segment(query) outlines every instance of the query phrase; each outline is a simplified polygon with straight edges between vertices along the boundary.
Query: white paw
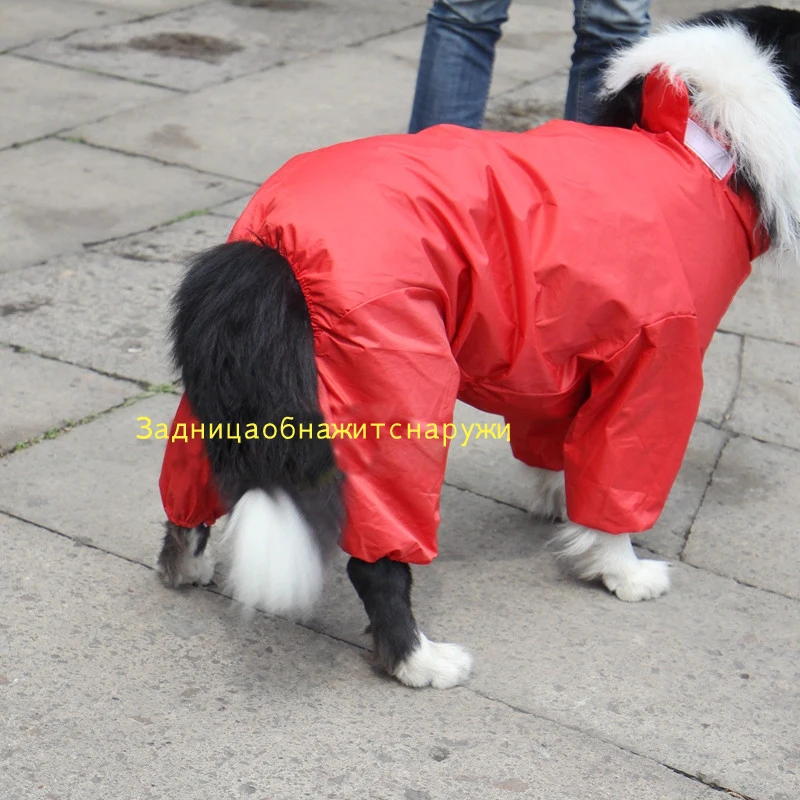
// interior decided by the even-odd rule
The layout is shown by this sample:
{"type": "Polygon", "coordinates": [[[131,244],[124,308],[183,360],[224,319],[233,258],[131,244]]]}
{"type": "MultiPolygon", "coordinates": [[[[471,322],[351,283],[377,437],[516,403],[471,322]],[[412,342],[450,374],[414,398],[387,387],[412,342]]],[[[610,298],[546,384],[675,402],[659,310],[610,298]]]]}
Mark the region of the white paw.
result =
{"type": "Polygon", "coordinates": [[[450,688],[465,682],[471,670],[472,662],[471,655],[458,645],[432,642],[420,632],[420,645],[395,669],[394,676],[402,683],[411,687],[431,686],[440,689],[450,688]]]}
{"type": "Polygon", "coordinates": [[[627,602],[635,602],[656,598],[667,592],[670,587],[669,564],[665,562],[650,560],[638,560],[634,563],[626,564],[623,570],[614,574],[603,573],[602,578],[604,585],[620,599],[627,602]]]}
{"type": "Polygon", "coordinates": [[[188,552],[184,553],[180,561],[179,570],[179,581],[176,585],[192,584],[205,586],[212,582],[216,564],[211,545],[208,543],[203,553],[199,556],[195,556],[188,552]]]}

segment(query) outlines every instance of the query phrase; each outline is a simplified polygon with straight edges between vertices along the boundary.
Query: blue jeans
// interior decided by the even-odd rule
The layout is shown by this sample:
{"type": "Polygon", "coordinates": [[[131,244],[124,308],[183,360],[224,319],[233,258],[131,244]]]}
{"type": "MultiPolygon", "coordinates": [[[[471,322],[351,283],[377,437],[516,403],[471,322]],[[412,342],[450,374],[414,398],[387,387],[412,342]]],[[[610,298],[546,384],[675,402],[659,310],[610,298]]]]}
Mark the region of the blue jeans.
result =
{"type": "MultiPolygon", "coordinates": [[[[436,0],[428,14],[409,131],[415,132],[435,124],[450,123],[473,128],[482,127],[493,71],[496,46],[512,0],[436,0]]],[[[574,31],[576,36],[566,102],[565,118],[590,123],[594,121],[597,100],[602,81],[602,66],[617,47],[636,41],[648,33],[650,0],[574,0],[574,31]]]]}

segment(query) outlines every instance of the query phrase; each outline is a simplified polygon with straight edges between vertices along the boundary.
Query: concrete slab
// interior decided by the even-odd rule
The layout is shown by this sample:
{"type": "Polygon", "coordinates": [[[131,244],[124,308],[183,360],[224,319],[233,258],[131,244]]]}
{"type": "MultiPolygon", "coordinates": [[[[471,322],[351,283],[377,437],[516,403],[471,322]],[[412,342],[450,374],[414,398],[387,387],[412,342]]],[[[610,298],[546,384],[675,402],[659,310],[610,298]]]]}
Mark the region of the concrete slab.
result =
{"type": "Polygon", "coordinates": [[[699,419],[718,426],[724,422],[732,406],[737,391],[743,344],[740,336],[717,332],[713,338],[705,357],[703,366],[704,378],[704,389],[698,414],[699,419]]]}
{"type": "Polygon", "coordinates": [[[249,76],[166,103],[156,103],[134,113],[122,113],[102,122],[79,128],[72,133],[93,142],[257,183],[259,184],[296,153],[367,135],[406,131],[414,89],[415,69],[400,61],[359,48],[351,48],[332,55],[323,55],[271,70],[268,75],[249,76]],[[225,107],[226,123],[221,126],[219,109],[225,107]]]}
{"type": "Polygon", "coordinates": [[[760,272],[756,263],[753,274],[740,290],[719,327],[724,330],[793,344],[800,345],[800,319],[796,312],[800,299],[800,289],[796,281],[787,276],[783,278],[767,276],[760,272]]]}
{"type": "MultiPolygon", "coordinates": [[[[513,3],[509,10],[509,22],[504,26],[501,44],[497,51],[495,74],[497,78],[512,79],[521,82],[533,81],[548,76],[569,63],[574,40],[573,29],[573,8],[552,0],[543,0],[534,4],[513,3]]],[[[494,92],[500,91],[501,86],[493,79],[494,92]]]]}
{"type": "Polygon", "coordinates": [[[170,96],[171,92],[102,76],[39,63],[10,55],[0,56],[0,103],[7,111],[0,119],[0,148],[46,136],[98,118],[170,96]]]}
{"type": "Polygon", "coordinates": [[[652,530],[635,536],[634,543],[671,561],[679,557],[690,529],[699,509],[723,447],[728,438],[728,434],[699,421],[695,426],[682,466],[660,518],[652,530]]]}
{"type": "Polygon", "coordinates": [[[247,195],[236,199],[223,204],[217,205],[209,210],[212,214],[234,220],[240,216],[252,194],[247,195]]]}
{"type": "MultiPolygon", "coordinates": [[[[0,372],[5,378],[0,384],[0,406],[2,413],[0,424],[0,452],[66,424],[118,405],[141,391],[135,384],[110,379],[90,371],[33,355],[15,352],[8,348],[0,347],[0,372]]],[[[0,314],[6,307],[0,305],[0,314]]]]}
{"type": "Polygon", "coordinates": [[[0,272],[35,263],[58,254],[77,250],[85,242],[103,240],[142,230],[176,217],[194,208],[209,206],[243,194],[250,188],[237,182],[154,163],[150,160],[99,150],[69,141],[47,140],[30,144],[18,149],[0,152],[0,247],[5,255],[0,266],[0,272]]]}
{"type": "MultiPolygon", "coordinates": [[[[215,0],[140,21],[79,32],[63,39],[40,41],[21,51],[30,57],[85,69],[89,68],[131,79],[191,91],[339,47],[350,45],[421,22],[425,12],[423,3],[404,1],[379,6],[370,0],[317,0],[311,2],[232,2],[215,0]]],[[[269,83],[271,76],[261,75],[261,82],[269,83]]]]}
{"type": "Polygon", "coordinates": [[[730,577],[745,583],[800,599],[800,576],[795,555],[800,549],[800,528],[797,523],[797,498],[800,493],[800,455],[794,451],[740,437],[730,441],[725,449],[708,492],[694,524],[683,555],[684,561],[712,572],[730,577]]]}
{"type": "MultiPolygon", "coordinates": [[[[224,242],[230,233],[231,223],[214,215],[198,213],[186,219],[142,233],[128,236],[88,248],[90,253],[115,255],[125,259],[146,263],[162,262],[177,265],[184,265],[191,257],[204,250],[224,242]]],[[[247,201],[236,199],[231,205],[242,204],[247,201]]]]}
{"type": "Polygon", "coordinates": [[[0,295],[13,299],[13,304],[26,311],[0,318],[0,341],[22,346],[39,353],[147,384],[169,383],[174,377],[168,358],[166,332],[168,321],[168,303],[182,271],[181,266],[159,262],[139,262],[99,253],[88,253],[54,260],[47,265],[0,274],[0,295]]]}
{"type": "Polygon", "coordinates": [[[482,412],[459,401],[455,407],[454,422],[458,429],[457,438],[450,444],[446,476],[446,483],[525,510],[530,504],[528,499],[529,487],[526,469],[513,458],[509,444],[503,439],[498,440],[488,437],[477,438],[478,426],[504,425],[502,418],[482,412]]]}
{"type": "Polygon", "coordinates": [[[745,338],[742,360],[742,375],[738,394],[727,424],[733,430],[747,434],[756,438],[800,449],[800,348],[795,346],[756,339],[745,338]]]}
{"type": "Polygon", "coordinates": [[[151,566],[155,565],[163,532],[163,511],[158,490],[158,480],[165,441],[136,439],[143,434],[139,416],[149,416],[153,422],[170,422],[179,402],[176,395],[159,395],[117,410],[35,446],[0,459],[0,510],[57,531],[76,540],[151,566]],[[42,475],[49,475],[58,480],[42,480],[42,475]],[[98,497],[98,480],[104,487],[98,497]]]}
{"type": "Polygon", "coordinates": [[[103,4],[73,0],[67,3],[62,0],[37,0],[35,4],[28,0],[3,0],[2,15],[0,29],[0,51],[14,47],[18,47],[42,38],[62,36],[78,30],[121,22],[136,16],[133,12],[110,8],[108,3],[103,4]]]}
{"type": "MultiPolygon", "coordinates": [[[[800,733],[796,725],[799,604],[787,598],[752,589],[682,564],[672,568],[674,591],[653,603],[624,604],[601,590],[562,576],[521,512],[452,490],[444,495],[440,557],[431,567],[415,569],[415,601],[419,619],[430,637],[463,643],[475,655],[475,671],[468,688],[514,707],[581,730],[748,797],[790,800],[795,794],[800,733]]],[[[350,588],[344,579],[331,586],[315,623],[325,633],[354,642],[365,642],[358,626],[364,623],[344,608],[350,588]]]]}
{"type": "Polygon", "coordinates": [[[0,274],[0,296],[13,301],[9,308],[21,310],[0,317],[0,342],[15,344],[63,360],[148,384],[169,383],[176,377],[169,360],[166,332],[169,324],[168,304],[185,269],[184,262],[199,251],[223,242],[228,234],[230,222],[221,218],[203,214],[141,235],[131,236],[88,249],[84,253],[55,259],[41,266],[0,274]]]}
{"type": "Polygon", "coordinates": [[[563,71],[547,77],[543,78],[512,91],[493,95],[488,105],[484,128],[492,130],[501,130],[523,132],[554,119],[563,118],[568,79],[567,71],[563,71]]]}
{"type": "Polygon", "coordinates": [[[597,800],[633,800],[667,797],[671,800],[713,800],[719,793],[645,758],[460,688],[447,692],[407,690],[373,675],[363,655],[349,646],[285,622],[259,616],[249,625],[240,625],[227,602],[206,591],[170,592],[159,587],[150,571],[11,519],[1,518],[0,535],[4,556],[0,571],[0,596],[4,610],[2,696],[3,778],[12,796],[73,797],[95,800],[119,797],[207,799],[212,796],[271,798],[321,797],[360,800],[367,798],[497,800],[516,794],[533,797],[584,797],[588,789],[597,800]]]}

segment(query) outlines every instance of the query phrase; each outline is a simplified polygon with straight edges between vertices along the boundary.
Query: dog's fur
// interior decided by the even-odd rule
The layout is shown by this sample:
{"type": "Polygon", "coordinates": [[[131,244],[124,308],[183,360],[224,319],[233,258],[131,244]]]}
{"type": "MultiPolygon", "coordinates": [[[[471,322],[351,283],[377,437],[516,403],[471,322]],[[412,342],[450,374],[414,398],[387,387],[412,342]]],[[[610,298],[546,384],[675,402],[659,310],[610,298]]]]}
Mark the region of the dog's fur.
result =
{"type": "MultiPolygon", "coordinates": [[[[800,250],[800,13],[760,7],[742,10],[711,12],[653,37],[616,56],[608,69],[600,124],[631,128],[639,119],[643,77],[659,63],[688,84],[695,118],[728,143],[737,166],[733,185],[747,187],[756,198],[773,246],[763,260],[796,261],[800,250]]],[[[223,245],[196,257],[174,300],[174,355],[191,405],[200,421],[258,422],[293,417],[296,424],[321,422],[311,326],[303,295],[288,262],[273,249],[242,242],[223,245]]],[[[343,516],[341,481],[329,443],[323,439],[273,439],[239,443],[226,439],[208,439],[207,449],[221,494],[234,510],[226,534],[232,549],[230,580],[235,598],[275,613],[306,613],[321,590],[324,559],[335,543],[343,516]]],[[[450,687],[463,681],[470,671],[471,657],[457,645],[431,643],[418,628],[411,609],[411,571],[409,565],[384,558],[372,564],[351,557],[347,572],[368,614],[378,665],[408,686],[450,687]]],[[[629,535],[611,535],[568,523],[562,474],[524,468],[531,479],[532,513],[567,522],[557,537],[559,551],[581,579],[600,580],[623,601],[657,598],[670,587],[667,564],[637,559],[629,535]]],[[[168,586],[211,581],[207,527],[185,530],[169,523],[159,565],[168,586]]]]}

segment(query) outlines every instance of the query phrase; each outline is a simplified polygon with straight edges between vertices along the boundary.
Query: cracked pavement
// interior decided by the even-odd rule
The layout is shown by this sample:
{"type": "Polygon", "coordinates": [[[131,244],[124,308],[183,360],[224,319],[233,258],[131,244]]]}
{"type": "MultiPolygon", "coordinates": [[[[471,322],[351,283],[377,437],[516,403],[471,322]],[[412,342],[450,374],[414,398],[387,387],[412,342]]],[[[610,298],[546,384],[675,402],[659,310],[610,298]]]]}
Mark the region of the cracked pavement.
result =
{"type": "MultiPolygon", "coordinates": [[[[415,570],[415,608],[429,637],[465,644],[476,658],[469,683],[449,691],[405,689],[370,668],[364,612],[337,559],[318,611],[302,625],[260,614],[246,622],[218,588],[166,591],[153,573],[163,522],[157,485],[163,442],[137,439],[141,416],[169,423],[177,402],[165,339],[168,300],[189,254],[222,241],[250,194],[271,171],[296,152],[359,136],[402,131],[407,123],[428,0],[36,0],[3,0],[0,20],[0,324],[0,798],[22,798],[394,798],[420,800],[511,797],[628,800],[795,800],[800,794],[800,596],[798,498],[800,491],[800,290],[796,281],[753,275],[726,316],[706,359],[706,392],[685,463],[660,522],[637,546],[673,563],[673,591],[661,600],[631,606],[563,574],[544,545],[547,527],[527,518],[524,485],[505,443],[485,438],[452,448],[443,500],[441,555],[431,567],[415,570]]],[[[560,114],[572,41],[570,6],[553,0],[516,0],[499,52],[487,126],[520,129],[560,114]]],[[[659,18],[692,14],[700,3],[666,0],[653,6],[659,18]]],[[[456,422],[493,422],[493,418],[461,405],[456,422]]]]}

